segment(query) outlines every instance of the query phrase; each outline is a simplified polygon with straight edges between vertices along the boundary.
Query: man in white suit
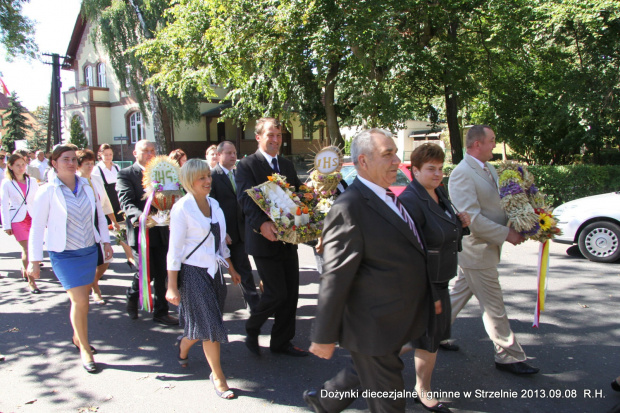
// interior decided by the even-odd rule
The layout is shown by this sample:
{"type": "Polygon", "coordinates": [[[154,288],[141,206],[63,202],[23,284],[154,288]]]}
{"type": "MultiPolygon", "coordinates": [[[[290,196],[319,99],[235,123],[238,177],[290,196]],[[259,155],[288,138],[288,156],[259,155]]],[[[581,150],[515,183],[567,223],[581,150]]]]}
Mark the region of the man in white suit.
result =
{"type": "Polygon", "coordinates": [[[522,235],[507,226],[507,217],[501,206],[498,188],[498,176],[493,166],[488,163],[492,158],[492,152],[495,147],[495,134],[490,127],[483,125],[475,125],[468,132],[466,138],[467,154],[451,174],[449,182],[450,197],[458,210],[470,212],[471,218],[471,235],[463,238],[463,248],[458,257],[459,264],[458,275],[454,286],[450,293],[452,308],[452,322],[471,297],[475,295],[483,312],[483,322],[488,335],[494,344],[496,368],[515,374],[535,374],[540,370],[525,363],[527,358],[511,329],[504,305],[497,267],[499,263],[502,244],[506,241],[514,245],[522,243],[525,239],[522,235]]]}

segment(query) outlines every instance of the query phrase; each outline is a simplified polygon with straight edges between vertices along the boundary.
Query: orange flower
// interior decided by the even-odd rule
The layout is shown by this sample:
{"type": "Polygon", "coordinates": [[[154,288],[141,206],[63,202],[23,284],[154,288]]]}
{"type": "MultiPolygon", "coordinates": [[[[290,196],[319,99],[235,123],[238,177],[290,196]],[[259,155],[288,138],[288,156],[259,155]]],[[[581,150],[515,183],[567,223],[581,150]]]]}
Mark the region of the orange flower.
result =
{"type": "Polygon", "coordinates": [[[268,179],[270,181],[274,181],[274,177],[273,176],[269,176],[268,179]]]}
{"type": "Polygon", "coordinates": [[[296,215],[298,215],[298,216],[302,214],[301,209],[302,208],[298,207],[297,206],[296,215]]]}
{"type": "Polygon", "coordinates": [[[312,200],[313,198],[314,197],[312,193],[304,193],[303,195],[306,200],[312,200]]]}
{"type": "Polygon", "coordinates": [[[286,188],[289,188],[290,186],[289,182],[288,184],[287,182],[285,185],[286,188]]]}
{"type": "Polygon", "coordinates": [[[303,210],[303,212],[304,214],[308,214],[308,207],[304,207],[303,210]]]}

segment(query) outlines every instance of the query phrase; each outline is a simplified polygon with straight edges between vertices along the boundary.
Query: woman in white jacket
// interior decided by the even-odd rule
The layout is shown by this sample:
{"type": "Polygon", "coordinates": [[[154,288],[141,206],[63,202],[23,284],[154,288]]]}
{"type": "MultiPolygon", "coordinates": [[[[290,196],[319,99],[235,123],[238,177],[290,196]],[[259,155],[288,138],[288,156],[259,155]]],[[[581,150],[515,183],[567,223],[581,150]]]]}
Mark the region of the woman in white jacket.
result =
{"type": "Polygon", "coordinates": [[[224,215],[217,201],[208,196],[211,186],[211,175],[209,166],[203,159],[189,159],[180,170],[180,183],[188,193],[173,205],[170,216],[170,240],[167,258],[168,284],[166,299],[171,303],[179,306],[179,320],[185,331],[178,341],[179,350],[178,360],[181,365],[186,366],[188,362],[188,352],[193,345],[201,339],[204,353],[212,371],[210,378],[218,396],[224,399],[231,399],[236,396],[228,386],[220,362],[220,343],[227,342],[226,330],[223,325],[222,312],[227,291],[220,265],[225,265],[234,283],[239,285],[240,277],[233,267],[226,241],[226,225],[224,215]]]}
{"type": "Polygon", "coordinates": [[[25,172],[27,167],[27,163],[20,154],[14,154],[9,157],[5,173],[5,177],[0,188],[1,209],[1,213],[3,228],[8,235],[14,235],[22,250],[22,279],[29,282],[30,292],[34,294],[41,294],[34,279],[26,276],[26,271],[28,263],[28,241],[31,224],[31,213],[33,204],[38,187],[36,179],[28,176],[25,172]]]}
{"type": "Polygon", "coordinates": [[[45,241],[54,273],[68,294],[71,302],[70,318],[74,332],[72,342],[81,352],[82,365],[87,372],[94,373],[99,371],[92,355],[97,352],[88,342],[88,319],[89,297],[97,266],[98,242],[104,243],[105,259],[111,259],[112,253],[107,225],[101,204],[87,180],[77,176],[77,159],[74,145],[60,145],[52,152],[52,163],[57,175],[53,181],[41,187],[36,196],[32,213],[32,221],[31,236],[29,240],[29,258],[28,275],[38,279],[40,275],[40,262],[43,257],[43,240],[45,232],[45,241]],[[94,225],[97,216],[97,226],[94,225]]]}
{"type": "MultiPolygon", "coordinates": [[[[121,228],[116,219],[112,205],[106,192],[102,178],[99,176],[92,174],[95,164],[95,156],[94,152],[88,149],[76,151],[78,163],[78,175],[83,178],[87,179],[89,183],[101,202],[103,211],[117,231],[121,228]]],[[[92,285],[92,297],[95,304],[103,305],[105,302],[102,297],[99,285],[99,281],[103,276],[109,265],[109,261],[104,261],[100,250],[96,272],[95,279],[92,285]]]]}

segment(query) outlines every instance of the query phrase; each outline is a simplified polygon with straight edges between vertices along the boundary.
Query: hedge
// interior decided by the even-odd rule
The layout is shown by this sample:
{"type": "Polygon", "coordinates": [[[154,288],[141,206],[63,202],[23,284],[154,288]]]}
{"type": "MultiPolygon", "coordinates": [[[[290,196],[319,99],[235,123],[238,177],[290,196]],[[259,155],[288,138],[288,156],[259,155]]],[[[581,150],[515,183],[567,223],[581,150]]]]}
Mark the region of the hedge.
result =
{"type": "MultiPolygon", "coordinates": [[[[554,206],[579,198],[616,191],[620,191],[620,165],[563,165],[559,166],[539,165],[528,166],[529,171],[535,176],[537,187],[547,195],[548,202],[554,206]]],[[[446,176],[444,183],[447,188],[449,176],[456,165],[444,165],[444,172],[446,176]]]]}

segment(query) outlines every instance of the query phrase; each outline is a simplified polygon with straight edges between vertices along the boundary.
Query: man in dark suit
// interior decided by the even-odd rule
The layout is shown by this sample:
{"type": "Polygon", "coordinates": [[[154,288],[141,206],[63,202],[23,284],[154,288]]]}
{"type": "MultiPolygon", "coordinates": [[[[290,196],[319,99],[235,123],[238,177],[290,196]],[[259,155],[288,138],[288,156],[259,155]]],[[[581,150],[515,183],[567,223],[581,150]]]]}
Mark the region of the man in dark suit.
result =
{"type": "MultiPolygon", "coordinates": [[[[323,386],[324,390],[354,390],[344,397],[330,397],[322,392],[304,392],[304,399],[317,411],[342,411],[362,393],[353,391],[359,386],[364,390],[383,392],[403,391],[402,362],[398,355],[404,344],[423,335],[428,327],[432,309],[432,291],[426,269],[426,255],[419,235],[411,218],[387,189],[395,181],[400,161],[391,133],[380,129],[370,129],[362,132],[355,137],[351,146],[352,159],[358,172],[357,178],[336,201],[327,216],[324,228],[323,243],[325,264],[320,286],[316,318],[312,331],[310,352],[326,360],[332,357],[336,343],[350,351],[353,365],[346,368],[323,386]]],[[[366,397],[371,412],[405,412],[406,399],[391,393],[388,397],[366,397]]]]}
{"type": "MultiPolygon", "coordinates": [[[[142,214],[145,206],[144,191],[142,181],[144,168],[155,155],[155,145],[147,140],[141,140],[136,143],[134,153],[136,161],[132,166],[122,169],[118,173],[116,187],[121,207],[126,215],[127,235],[128,243],[133,249],[135,262],[139,262],[138,257],[138,243],[139,235],[138,224],[139,218],[142,214]]],[[[168,315],[169,309],[168,304],[165,298],[166,288],[166,257],[168,249],[169,235],[169,228],[157,226],[149,229],[149,251],[151,279],[154,284],[154,308],[153,321],[168,325],[179,325],[178,318],[168,315]]],[[[138,319],[139,281],[139,276],[137,271],[134,275],[132,284],[127,291],[127,312],[132,319],[138,319]]]]}
{"type": "Polygon", "coordinates": [[[245,226],[243,211],[238,202],[234,168],[237,160],[237,152],[234,144],[229,141],[222,141],[217,148],[219,162],[211,172],[212,180],[210,196],[217,200],[225,215],[228,245],[230,252],[230,257],[234,267],[241,277],[241,285],[245,302],[252,313],[259,303],[259,297],[252,273],[252,269],[244,243],[245,236],[244,232],[245,226]]]}
{"type": "Polygon", "coordinates": [[[245,215],[245,243],[247,253],[253,256],[264,290],[257,307],[246,322],[246,345],[253,354],[260,355],[260,348],[258,342],[261,327],[270,316],[274,316],[274,323],[271,334],[270,350],[275,353],[293,356],[308,356],[307,352],[292,345],[291,341],[295,335],[295,322],[299,288],[299,264],[296,245],[277,241],[275,225],[247,194],[246,190],[263,183],[274,173],[282,174],[291,186],[298,188],[301,184],[292,162],[278,155],[282,141],[282,134],[280,122],[273,118],[261,118],[256,123],[255,137],[258,142],[258,150],[253,154],[241,160],[237,166],[236,181],[238,199],[245,215]]]}

